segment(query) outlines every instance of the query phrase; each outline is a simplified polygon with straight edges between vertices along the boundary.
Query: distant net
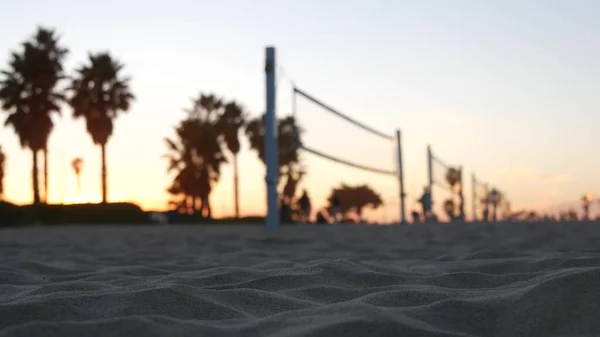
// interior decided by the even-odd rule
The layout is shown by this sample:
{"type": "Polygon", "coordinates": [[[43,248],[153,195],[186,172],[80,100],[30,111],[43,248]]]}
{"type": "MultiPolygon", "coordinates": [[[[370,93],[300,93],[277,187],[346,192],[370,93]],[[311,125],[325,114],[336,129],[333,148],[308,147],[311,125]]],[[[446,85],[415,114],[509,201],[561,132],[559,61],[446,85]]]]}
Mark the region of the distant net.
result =
{"type": "Polygon", "coordinates": [[[462,168],[455,166],[451,166],[441,159],[428,147],[428,171],[429,187],[431,191],[433,206],[433,212],[439,219],[448,220],[464,216],[464,195],[461,199],[463,189],[462,168]]]}
{"type": "Polygon", "coordinates": [[[473,218],[476,221],[485,221],[502,220],[508,218],[511,214],[511,210],[510,201],[505,193],[497,188],[487,183],[480,180],[473,174],[472,178],[473,218]]]}
{"type": "Polygon", "coordinates": [[[473,174],[472,179],[472,216],[474,221],[485,221],[489,214],[490,206],[491,208],[490,188],[489,184],[484,182],[480,180],[473,174]]]}
{"type": "MultiPolygon", "coordinates": [[[[397,186],[397,180],[390,185],[391,179],[398,179],[396,137],[392,134],[387,134],[373,128],[342,112],[302,89],[293,87],[293,115],[305,127],[305,131],[298,145],[302,152],[308,154],[321,161],[318,165],[331,173],[310,180],[318,185],[339,188],[343,183],[354,187],[366,185],[381,197],[382,201],[374,215],[374,222],[398,222],[398,201],[387,197],[390,193],[389,186],[397,186]],[[334,165],[326,166],[326,161],[334,165]]],[[[343,197],[340,201],[344,203],[343,197]]]]}
{"type": "MultiPolygon", "coordinates": [[[[298,146],[305,151],[312,154],[346,166],[374,173],[392,176],[396,175],[397,171],[393,169],[376,167],[368,164],[359,162],[355,160],[347,160],[330,153],[329,154],[319,150],[315,146],[314,148],[299,141],[298,146]]],[[[370,127],[365,125],[325,104],[307,93],[297,88],[293,88],[294,98],[300,96],[321,107],[326,112],[328,112],[364,130],[381,139],[388,141],[393,141],[396,139],[393,136],[387,135],[370,127]]],[[[295,113],[297,111],[297,107],[293,109],[295,113]]],[[[297,119],[297,113],[293,114],[297,119]]]]}
{"type": "MultiPolygon", "coordinates": [[[[373,210],[365,209],[367,214],[361,214],[360,218],[379,223],[389,223],[398,222],[401,201],[399,195],[399,143],[397,134],[383,132],[342,111],[322,98],[299,87],[290,78],[282,79],[288,75],[280,65],[278,83],[281,102],[288,98],[291,108],[290,115],[296,122],[299,130],[295,145],[300,152],[303,165],[306,169],[298,190],[307,189],[313,198],[313,220],[323,211],[330,222],[341,220],[341,216],[334,216],[332,209],[332,191],[340,189],[344,185],[356,188],[367,186],[379,195],[382,203],[373,210]]],[[[343,203],[347,200],[343,197],[339,199],[342,209],[347,209],[343,203]]],[[[279,111],[287,112],[284,106],[279,111]]]]}
{"type": "Polygon", "coordinates": [[[501,192],[502,196],[502,198],[499,207],[500,219],[505,220],[511,216],[511,211],[512,213],[511,207],[511,203],[507,196],[505,192],[501,192]]]}

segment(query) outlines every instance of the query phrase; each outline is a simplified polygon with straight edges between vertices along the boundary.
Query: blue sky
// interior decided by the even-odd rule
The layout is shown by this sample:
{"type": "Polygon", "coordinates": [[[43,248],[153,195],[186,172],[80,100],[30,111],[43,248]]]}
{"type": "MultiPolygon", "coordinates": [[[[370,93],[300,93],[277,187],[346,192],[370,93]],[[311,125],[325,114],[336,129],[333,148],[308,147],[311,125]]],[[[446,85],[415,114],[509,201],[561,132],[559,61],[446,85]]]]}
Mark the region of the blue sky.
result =
{"type": "MultiPolygon", "coordinates": [[[[147,207],[161,207],[168,199],[164,191],[170,179],[164,172],[167,164],[159,157],[166,149],[163,141],[189,105],[189,99],[203,90],[239,100],[254,116],[264,110],[264,46],[276,45],[280,67],[286,71],[278,77],[278,115],[290,113],[290,80],[313,95],[352,116],[391,134],[397,127],[403,131],[407,188],[411,198],[417,197],[426,179],[425,145],[431,144],[436,154],[449,163],[463,166],[467,175],[474,173],[508,193],[515,207],[544,208],[577,200],[585,191],[600,193],[596,170],[600,163],[595,129],[600,125],[600,96],[596,94],[600,83],[600,3],[596,1],[235,1],[171,1],[167,2],[107,1],[99,3],[60,0],[11,2],[3,5],[5,16],[0,23],[0,67],[5,68],[9,52],[33,33],[37,24],[56,28],[71,51],[66,67],[71,70],[86,59],[86,52],[108,50],[125,63],[137,100],[130,113],[117,121],[115,135],[109,146],[109,194],[113,200],[138,200],[147,207]]],[[[359,162],[393,169],[393,146],[325,114],[315,106],[299,101],[299,119],[306,131],[305,141],[313,147],[359,162]]],[[[85,199],[99,199],[99,151],[93,147],[82,123],[72,121],[69,108],[65,108],[51,139],[51,201],[75,200],[75,181],[67,164],[73,156],[82,156],[86,162],[83,175],[85,199]]],[[[311,192],[316,204],[322,203],[329,189],[341,181],[372,184],[391,205],[375,214],[390,217],[396,214],[396,180],[345,168],[306,155],[309,174],[304,185],[311,192]]],[[[7,197],[20,202],[30,201],[30,153],[20,151],[12,130],[1,129],[0,142],[8,151],[7,197]]],[[[241,155],[242,210],[247,214],[264,210],[264,168],[246,146],[241,155]]],[[[232,213],[231,170],[227,167],[212,199],[218,214],[232,213]]]]}

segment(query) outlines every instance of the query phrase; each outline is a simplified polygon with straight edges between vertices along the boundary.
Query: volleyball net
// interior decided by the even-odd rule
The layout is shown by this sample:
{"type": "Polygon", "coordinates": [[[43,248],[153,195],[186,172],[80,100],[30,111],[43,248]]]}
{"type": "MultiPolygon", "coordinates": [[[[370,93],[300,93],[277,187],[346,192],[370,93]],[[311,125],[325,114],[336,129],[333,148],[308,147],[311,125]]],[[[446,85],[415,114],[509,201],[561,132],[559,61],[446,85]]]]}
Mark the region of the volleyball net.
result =
{"type": "Polygon", "coordinates": [[[473,221],[494,221],[509,218],[511,211],[510,201],[507,196],[506,193],[477,178],[473,172],[472,177],[472,213],[473,221]]]}
{"type": "Polygon", "coordinates": [[[480,180],[476,176],[474,172],[472,175],[472,190],[471,194],[472,200],[472,217],[473,221],[487,221],[491,204],[490,192],[490,188],[489,184],[480,180]]]}
{"type": "MultiPolygon", "coordinates": [[[[404,184],[403,180],[401,134],[399,130],[392,132],[383,132],[356,118],[357,113],[345,113],[320,97],[298,86],[293,79],[281,75],[286,71],[275,61],[275,48],[269,47],[266,51],[266,90],[267,110],[265,116],[265,161],[267,168],[267,227],[272,229],[278,227],[280,220],[278,204],[286,194],[285,187],[281,194],[277,189],[278,174],[287,174],[280,169],[282,154],[296,151],[302,156],[298,161],[307,162],[310,156],[310,163],[319,167],[308,166],[306,175],[312,177],[315,183],[334,190],[344,185],[346,181],[340,181],[342,172],[353,171],[347,175],[364,177],[359,185],[353,187],[370,186],[375,177],[386,177],[386,187],[397,185],[396,198],[383,198],[385,213],[389,213],[389,201],[396,202],[395,222],[405,222],[404,184]],[[290,137],[275,126],[281,118],[293,121],[295,134],[293,145],[286,149],[280,137],[290,137]],[[278,92],[283,90],[289,98],[291,107],[289,112],[277,103],[278,92]],[[379,159],[386,156],[384,161],[379,159]]],[[[388,196],[390,191],[377,191],[380,195],[388,196]]]]}
{"type": "Polygon", "coordinates": [[[433,203],[433,212],[437,217],[441,216],[448,220],[452,220],[458,218],[464,219],[464,204],[463,189],[462,168],[459,166],[453,166],[448,164],[433,152],[431,146],[427,146],[428,187],[433,203]]]}

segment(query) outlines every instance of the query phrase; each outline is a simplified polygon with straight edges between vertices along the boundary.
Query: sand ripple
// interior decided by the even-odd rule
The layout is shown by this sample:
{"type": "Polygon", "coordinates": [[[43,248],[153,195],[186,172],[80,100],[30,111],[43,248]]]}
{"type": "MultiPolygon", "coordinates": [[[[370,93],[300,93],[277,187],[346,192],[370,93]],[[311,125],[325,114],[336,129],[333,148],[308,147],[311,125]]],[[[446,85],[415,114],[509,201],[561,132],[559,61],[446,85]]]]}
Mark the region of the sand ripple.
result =
{"type": "Polygon", "coordinates": [[[334,226],[286,227],[274,235],[252,227],[220,227],[38,228],[0,231],[0,336],[416,336],[600,336],[600,224],[502,224],[494,225],[455,225],[388,227],[334,226]]]}

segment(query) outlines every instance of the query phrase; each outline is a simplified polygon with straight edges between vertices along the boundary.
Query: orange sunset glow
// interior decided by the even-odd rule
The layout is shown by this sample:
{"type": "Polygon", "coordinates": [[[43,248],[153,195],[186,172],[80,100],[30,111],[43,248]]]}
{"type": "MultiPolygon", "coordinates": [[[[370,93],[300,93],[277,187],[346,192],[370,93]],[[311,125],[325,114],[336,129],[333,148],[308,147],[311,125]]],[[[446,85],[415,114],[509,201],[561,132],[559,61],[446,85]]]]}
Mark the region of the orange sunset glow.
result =
{"type": "MultiPolygon", "coordinates": [[[[166,137],[173,137],[175,127],[186,115],[184,110],[191,108],[191,99],[205,93],[240,103],[250,119],[261,115],[265,109],[264,47],[271,44],[277,48],[277,116],[283,118],[292,112],[292,82],[347,115],[387,134],[402,130],[407,214],[418,206],[417,200],[427,182],[427,144],[447,164],[464,168],[465,214],[471,215],[471,175],[498,188],[510,198],[513,209],[557,210],[580,206],[581,194],[600,191],[594,168],[600,165],[600,157],[589,154],[594,152],[595,127],[600,120],[593,82],[597,50],[581,52],[589,43],[566,38],[578,28],[547,15],[539,18],[548,27],[564,27],[542,32],[505,7],[492,10],[497,17],[510,16],[523,34],[505,34],[502,19],[475,30],[460,12],[453,12],[440,29],[433,29],[441,12],[427,10],[419,5],[389,4],[396,9],[378,14],[378,21],[369,20],[370,11],[355,3],[334,17],[315,14],[313,26],[306,28],[291,12],[322,13],[313,8],[326,5],[314,2],[272,5],[258,4],[252,10],[277,19],[277,23],[257,25],[245,15],[244,6],[232,9],[224,4],[176,4],[152,4],[133,19],[128,15],[113,15],[111,27],[104,30],[88,29],[102,22],[82,5],[73,6],[73,11],[81,11],[80,20],[42,2],[37,5],[40,10],[23,20],[0,22],[0,69],[7,69],[10,56],[40,25],[55,29],[63,45],[70,49],[63,66],[68,76],[87,61],[89,52],[107,51],[124,65],[122,75],[131,78],[129,83],[135,98],[129,109],[114,120],[114,131],[106,146],[108,201],[133,201],[146,210],[166,210],[171,197],[167,191],[175,176],[168,172],[166,137]],[[188,6],[216,14],[198,21],[188,6]],[[556,44],[531,43],[549,34],[557,36],[556,44]],[[424,19],[416,23],[402,6],[420,13],[424,19]],[[214,19],[222,14],[237,18],[228,23],[214,19]],[[161,25],[155,24],[159,12],[161,25]],[[371,22],[367,28],[359,22],[371,22]]],[[[62,103],[48,142],[49,162],[48,203],[96,203],[101,201],[100,147],[94,145],[83,120],[73,118],[73,108],[62,103]],[[76,157],[82,157],[81,194],[70,162],[76,157]]],[[[379,139],[330,114],[307,100],[298,98],[297,117],[305,144],[337,157],[386,170],[396,170],[395,143],[379,139]]],[[[308,172],[298,186],[298,194],[306,188],[316,209],[325,205],[331,189],[342,184],[367,184],[380,194],[385,205],[367,213],[367,218],[391,222],[399,218],[399,192],[397,178],[362,171],[301,152],[301,162],[308,172]]],[[[0,131],[0,144],[7,156],[4,182],[6,199],[19,204],[32,203],[32,152],[21,147],[13,129],[4,126],[0,131]]],[[[239,180],[241,215],[263,215],[266,208],[265,169],[242,129],[240,133],[239,180]]],[[[221,174],[209,197],[215,217],[234,215],[232,155],[225,151],[228,162],[222,165],[221,174]]],[[[438,210],[448,193],[434,188],[434,207],[438,210]]],[[[477,6],[471,10],[486,13],[493,9],[477,6]]],[[[10,4],[18,11],[26,5],[10,4]]],[[[2,112],[0,118],[3,123],[9,114],[2,112]]],[[[435,175],[445,174],[438,167],[435,175]]]]}

